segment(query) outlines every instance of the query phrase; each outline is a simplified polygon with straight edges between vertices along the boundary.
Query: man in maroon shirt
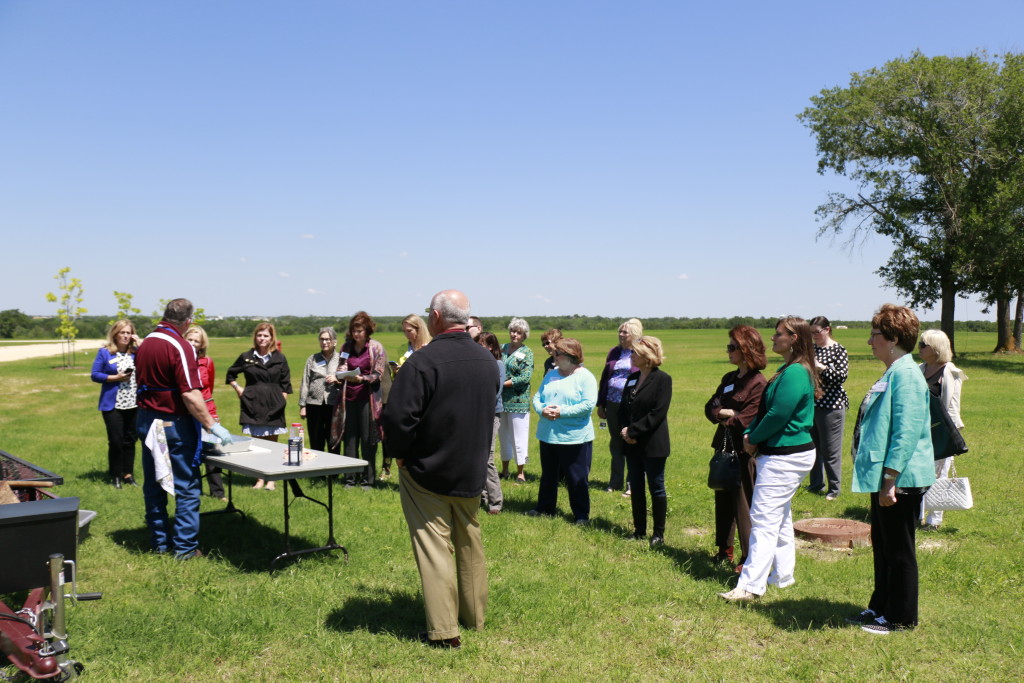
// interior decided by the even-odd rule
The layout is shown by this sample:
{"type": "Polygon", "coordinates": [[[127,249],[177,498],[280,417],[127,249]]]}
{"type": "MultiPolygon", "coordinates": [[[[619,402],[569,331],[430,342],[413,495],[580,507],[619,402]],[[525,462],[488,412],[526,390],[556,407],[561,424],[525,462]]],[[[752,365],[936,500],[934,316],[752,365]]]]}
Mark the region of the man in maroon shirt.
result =
{"type": "Polygon", "coordinates": [[[189,559],[203,555],[198,548],[199,510],[201,487],[200,467],[201,457],[200,424],[226,444],[232,441],[230,433],[210,416],[202,396],[195,350],[182,336],[192,322],[193,305],[187,299],[174,299],[167,304],[161,323],[144,339],[137,352],[135,362],[138,391],[138,435],[143,444],[144,498],[153,551],[160,553],[174,552],[178,559],[189,559]],[[158,450],[158,458],[162,463],[166,452],[171,476],[159,479],[153,453],[154,448],[158,450]],[[174,528],[169,528],[167,492],[175,496],[174,528]]]}

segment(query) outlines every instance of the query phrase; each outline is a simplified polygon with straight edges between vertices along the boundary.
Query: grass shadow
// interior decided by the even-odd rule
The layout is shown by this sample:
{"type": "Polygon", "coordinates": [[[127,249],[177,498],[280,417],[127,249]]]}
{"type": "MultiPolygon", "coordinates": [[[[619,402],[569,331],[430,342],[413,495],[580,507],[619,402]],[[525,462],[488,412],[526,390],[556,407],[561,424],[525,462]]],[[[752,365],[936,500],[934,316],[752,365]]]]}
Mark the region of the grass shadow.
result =
{"type": "Polygon", "coordinates": [[[423,620],[423,606],[418,597],[402,591],[364,585],[354,588],[357,595],[346,600],[342,606],[330,612],[325,619],[325,626],[333,631],[342,632],[364,631],[374,634],[386,634],[409,640],[418,640],[419,626],[423,620]]]}
{"type": "Polygon", "coordinates": [[[846,623],[845,617],[856,615],[864,609],[863,605],[818,598],[791,599],[775,600],[766,603],[756,602],[749,604],[748,608],[762,613],[773,621],[779,629],[792,632],[803,631],[816,631],[851,628],[859,628],[846,623]]]}
{"type": "Polygon", "coordinates": [[[690,550],[674,547],[667,543],[656,548],[652,551],[668,556],[680,570],[697,580],[718,583],[727,580],[739,578],[731,566],[724,565],[714,560],[710,552],[703,550],[690,550]]]}
{"type": "MultiPolygon", "coordinates": [[[[285,549],[285,537],[282,531],[255,520],[251,515],[227,514],[209,516],[202,516],[200,524],[200,548],[205,554],[222,558],[239,570],[248,573],[271,573],[270,562],[285,549]]],[[[108,534],[113,541],[133,553],[151,553],[150,534],[147,526],[114,530],[108,534]]],[[[290,538],[291,550],[320,546],[326,538],[326,524],[323,538],[318,543],[293,533],[290,538]]],[[[289,563],[283,560],[278,565],[278,569],[284,568],[289,563]]],[[[329,552],[341,558],[343,554],[338,550],[329,552]]]]}

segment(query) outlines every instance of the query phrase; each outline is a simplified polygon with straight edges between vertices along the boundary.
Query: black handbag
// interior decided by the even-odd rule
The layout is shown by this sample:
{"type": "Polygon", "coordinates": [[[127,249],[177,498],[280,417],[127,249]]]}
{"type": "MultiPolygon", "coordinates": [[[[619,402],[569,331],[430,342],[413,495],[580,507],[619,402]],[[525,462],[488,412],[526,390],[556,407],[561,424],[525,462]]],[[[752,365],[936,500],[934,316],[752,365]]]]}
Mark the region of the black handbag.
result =
{"type": "Polygon", "coordinates": [[[960,431],[953,422],[943,405],[940,398],[931,393],[930,398],[931,434],[935,460],[964,454],[968,452],[968,448],[960,431]]]}
{"type": "Polygon", "coordinates": [[[739,456],[733,447],[729,429],[723,426],[724,436],[722,448],[716,449],[709,463],[708,487],[714,490],[731,490],[740,488],[740,471],[739,456]]]}

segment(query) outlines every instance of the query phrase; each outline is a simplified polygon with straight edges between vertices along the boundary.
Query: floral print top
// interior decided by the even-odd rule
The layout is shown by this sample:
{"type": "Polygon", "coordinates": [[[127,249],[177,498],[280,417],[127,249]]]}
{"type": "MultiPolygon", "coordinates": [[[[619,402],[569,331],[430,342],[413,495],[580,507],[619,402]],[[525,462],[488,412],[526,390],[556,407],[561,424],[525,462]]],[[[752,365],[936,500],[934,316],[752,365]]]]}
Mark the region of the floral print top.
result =
{"type": "Polygon", "coordinates": [[[506,379],[512,380],[512,386],[505,386],[502,393],[502,400],[504,412],[513,413],[529,413],[531,409],[530,387],[534,366],[534,359],[532,350],[526,346],[522,346],[513,353],[509,353],[509,344],[504,344],[502,348],[502,356],[506,371],[506,379]]]}

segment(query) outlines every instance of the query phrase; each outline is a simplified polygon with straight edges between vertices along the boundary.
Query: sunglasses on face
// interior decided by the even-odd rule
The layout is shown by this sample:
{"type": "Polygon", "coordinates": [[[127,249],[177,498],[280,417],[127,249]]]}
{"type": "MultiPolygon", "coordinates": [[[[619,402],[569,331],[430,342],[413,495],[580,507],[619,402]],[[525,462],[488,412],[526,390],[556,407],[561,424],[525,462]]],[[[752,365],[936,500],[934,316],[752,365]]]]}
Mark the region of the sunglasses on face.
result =
{"type": "Polygon", "coordinates": [[[921,349],[929,348],[929,345],[923,341],[920,341],[918,345],[920,350],[921,349]]]}
{"type": "Polygon", "coordinates": [[[739,346],[735,344],[731,343],[726,346],[727,352],[733,352],[739,350],[739,346]]]}

